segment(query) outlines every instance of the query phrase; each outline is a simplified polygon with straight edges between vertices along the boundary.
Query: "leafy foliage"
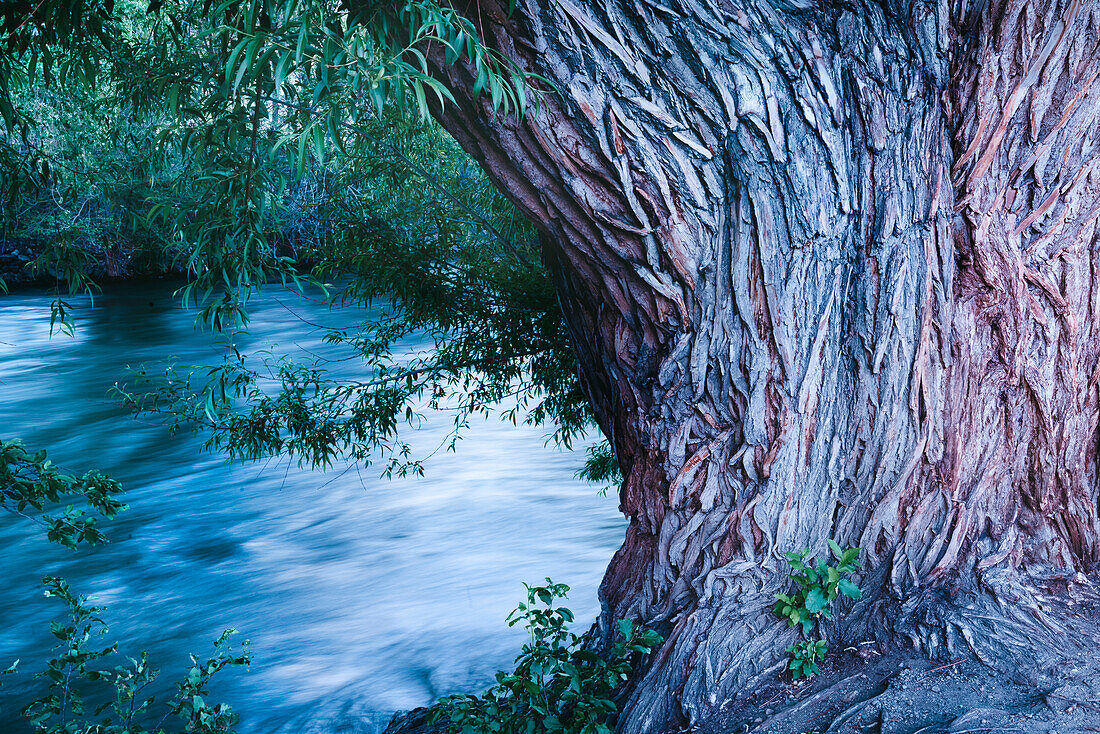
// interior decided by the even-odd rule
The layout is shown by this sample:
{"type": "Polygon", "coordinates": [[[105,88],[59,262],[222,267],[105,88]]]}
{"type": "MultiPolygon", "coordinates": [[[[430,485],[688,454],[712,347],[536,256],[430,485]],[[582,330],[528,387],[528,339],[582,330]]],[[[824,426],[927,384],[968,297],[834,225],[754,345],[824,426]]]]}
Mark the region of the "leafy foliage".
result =
{"type": "MultiPolygon", "coordinates": [[[[556,425],[555,437],[566,445],[592,424],[548,274],[541,266],[535,230],[496,192],[468,157],[427,120],[429,108],[454,101],[431,73],[432,50],[442,50],[444,64],[468,63],[475,86],[501,114],[522,116],[538,104],[541,80],[480,44],[476,21],[437,1],[351,3],[332,0],[18,0],[0,9],[0,111],[7,129],[0,142],[3,233],[44,240],[35,267],[58,283],[50,323],[72,333],[72,307],[60,293],[95,292],[94,264],[145,250],[172,261],[190,275],[182,299],[201,306],[200,322],[226,333],[228,358],[222,365],[139,372],[137,384],[118,392],[136,410],[164,414],[173,427],[197,426],[210,432],[211,446],[243,459],[284,452],[314,466],[328,466],[340,456],[383,460],[387,474],[421,470],[397,432],[426,405],[455,411],[454,442],[470,419],[504,404],[506,417],[556,425]],[[251,360],[235,350],[234,331],[247,326],[249,293],[274,283],[301,292],[308,282],[327,288],[336,302],[381,306],[381,315],[352,330],[330,330],[328,340],[363,361],[365,377],[354,384],[333,380],[322,364],[251,360]],[[426,354],[402,354],[401,343],[412,334],[428,334],[434,347],[426,354]]],[[[621,621],[619,640],[604,658],[589,649],[592,639],[566,632],[569,610],[550,606],[566,588],[547,581],[509,623],[525,622],[533,637],[516,664],[480,702],[514,722],[539,714],[538,726],[574,731],[605,731],[614,711],[613,690],[659,638],[621,621]]],[[[110,671],[94,667],[117,650],[90,644],[105,628],[98,612],[59,579],[49,579],[48,594],[65,600],[70,616],[54,628],[65,649],[46,667],[52,691],[27,709],[45,731],[160,731],[142,718],[154,702],[143,693],[156,677],[144,655],[110,671]],[[116,703],[95,712],[108,717],[93,725],[81,708],[83,684],[113,686],[116,703]]],[[[104,540],[83,509],[36,517],[25,512],[81,496],[105,518],[124,507],[109,498],[118,486],[95,474],[78,479],[57,473],[44,458],[4,443],[0,505],[48,525],[52,539],[70,545],[104,540]]],[[[189,732],[229,731],[234,715],[204,702],[209,675],[248,660],[225,649],[223,636],[212,659],[194,667],[168,709],[189,732]]],[[[614,475],[614,456],[597,449],[589,468],[604,480],[614,475]]]]}
{"type": "Polygon", "coordinates": [[[71,307],[64,296],[96,293],[99,275],[121,275],[135,264],[144,269],[159,270],[164,268],[169,232],[151,227],[143,216],[148,199],[167,195],[161,189],[169,171],[180,159],[166,160],[153,144],[159,115],[136,113],[119,54],[129,37],[139,37],[147,24],[143,7],[133,0],[111,3],[54,0],[38,2],[21,17],[20,40],[0,52],[0,98],[12,106],[14,117],[0,128],[0,236],[39,255],[26,268],[26,275],[56,284],[51,323],[67,332],[72,331],[71,307]]]}
{"type": "Polygon", "coordinates": [[[549,275],[540,264],[536,232],[493,187],[471,160],[438,128],[417,127],[394,113],[367,131],[375,142],[325,177],[324,192],[315,194],[316,219],[325,223],[324,236],[302,237],[299,257],[316,260],[315,279],[343,284],[331,292],[336,304],[367,307],[369,318],[353,329],[326,329],[326,340],[363,364],[364,379],[340,382],[330,375],[327,361],[276,360],[253,354],[248,362],[234,351],[225,363],[209,367],[142,370],[118,392],[136,411],[161,414],[175,427],[200,427],[210,435],[208,446],[242,459],[285,452],[314,467],[327,467],[343,456],[367,463],[381,461],[385,474],[420,473],[420,457],[411,457],[400,432],[405,425],[419,425],[425,408],[452,411],[455,429],[444,448],[453,449],[470,420],[505,403],[507,420],[554,425],[556,440],[567,446],[592,425],[589,407],[577,380],[576,365],[549,275]],[[410,353],[408,343],[430,339],[431,349],[410,353]]]}
{"type": "MultiPolygon", "coordinates": [[[[379,317],[329,339],[360,355],[367,379],[339,384],[319,363],[274,363],[257,354],[248,363],[235,351],[223,365],[145,371],[121,393],[135,410],[161,413],[173,425],[208,429],[211,447],[244,459],[284,452],[318,468],[344,457],[379,463],[387,475],[422,471],[398,433],[402,425],[420,422],[423,409],[448,402],[456,420],[451,449],[470,419],[504,406],[506,419],[555,424],[555,438],[565,445],[593,426],[549,276],[541,265],[537,234],[448,136],[427,120],[430,106],[450,104],[450,93],[431,74],[430,49],[442,49],[445,63],[470,63],[475,87],[504,115],[537,112],[540,80],[479,43],[478,22],[436,2],[348,4],[329,0],[122,1],[99,8],[97,34],[27,36],[9,49],[7,72],[22,131],[5,139],[13,159],[0,168],[14,177],[10,207],[0,207],[5,225],[20,237],[46,240],[35,270],[55,276],[71,293],[96,291],[89,272],[106,260],[116,272],[133,262],[173,262],[191,278],[180,294],[187,303],[202,304],[200,321],[229,335],[247,326],[249,293],[273,282],[297,291],[307,283],[341,283],[331,293],[340,304],[385,304],[379,317]],[[71,75],[49,88],[18,63],[59,70],[71,56],[95,58],[96,75],[71,75]],[[436,344],[430,353],[401,354],[401,340],[424,333],[436,344]]],[[[618,477],[614,459],[606,446],[586,464],[585,474],[605,482],[618,477]]],[[[51,318],[64,332],[73,330],[72,309],[59,290],[51,318]]],[[[74,13],[82,0],[46,0],[33,23],[64,6],[74,13]]]]}
{"type": "MultiPolygon", "coordinates": [[[[809,549],[784,554],[792,568],[788,576],[797,588],[793,594],[777,594],[774,612],[792,627],[799,627],[803,635],[809,636],[823,617],[832,618],[832,603],[841,595],[857,600],[863,595],[859,587],[848,578],[859,568],[859,548],[842,549],[831,538],[828,543],[835,564],[825,559],[808,559],[809,549]]],[[[793,657],[790,666],[795,679],[817,673],[817,663],[824,658],[827,648],[825,640],[803,640],[787,650],[793,657]]]]}
{"type": "Polygon", "coordinates": [[[831,605],[840,593],[856,600],[861,597],[861,589],[848,578],[859,566],[859,548],[842,549],[831,539],[828,544],[837,563],[831,564],[825,559],[807,559],[809,549],[798,552],[788,552],[784,554],[792,570],[788,575],[798,588],[793,595],[776,594],[775,614],[787,620],[790,626],[801,626],[803,634],[808,634],[821,617],[832,618],[831,605]]]}
{"type": "Polygon", "coordinates": [[[297,272],[291,259],[276,252],[282,196],[291,181],[323,166],[330,151],[340,160],[363,145],[363,128],[387,109],[424,122],[430,104],[443,105],[452,99],[449,91],[429,73],[429,47],[443,48],[446,63],[469,62],[477,76],[474,90],[488,92],[496,109],[526,114],[529,75],[480,43],[474,24],[451,8],[430,0],[348,6],[329,0],[228,0],[212,3],[195,0],[176,0],[159,7],[147,32],[154,40],[130,43],[118,56],[117,69],[135,84],[128,89],[135,108],[155,110],[163,116],[156,144],[185,163],[172,188],[174,196],[156,204],[149,213],[184,244],[182,254],[195,280],[182,293],[205,304],[203,318],[217,329],[247,322],[242,300],[272,277],[297,285],[297,272]]]}
{"type": "Polygon", "coordinates": [[[602,654],[593,648],[592,634],[576,635],[567,630],[574,617],[569,609],[555,605],[556,600],[565,598],[569,587],[547,580],[544,586],[527,586],[527,602],[519,604],[509,617],[510,627],[523,622],[531,637],[517,658],[514,673],[497,672],[497,684],[480,696],[458,695],[443,698],[433,708],[429,721],[444,724],[447,731],[456,734],[565,732],[571,734],[610,734],[616,713],[615,690],[626,680],[637,661],[652,651],[663,640],[656,632],[639,629],[629,620],[618,621],[619,638],[602,654]]]}
{"type": "Polygon", "coordinates": [[[96,471],[89,471],[81,477],[75,477],[62,471],[48,459],[45,451],[30,453],[19,440],[2,440],[0,444],[0,508],[28,519],[41,525],[46,529],[49,540],[71,548],[80,543],[97,544],[106,541],[96,522],[100,519],[109,519],[128,507],[114,497],[123,490],[116,481],[96,471]],[[84,503],[86,510],[70,504],[59,512],[46,512],[46,508],[77,501],[84,503]]]}
{"type": "MultiPolygon", "coordinates": [[[[91,86],[95,83],[99,60],[110,43],[113,0],[12,0],[0,6],[0,119],[8,130],[25,135],[30,124],[26,110],[20,108],[17,93],[19,88],[34,82],[40,73],[42,85],[49,87],[54,83],[65,84],[72,81],[91,86]]],[[[8,157],[10,143],[0,139],[0,160],[8,157]]]]}
{"type": "MultiPolygon", "coordinates": [[[[67,615],[51,623],[51,633],[58,640],[54,656],[45,662],[45,669],[37,675],[48,682],[46,692],[23,707],[22,712],[37,730],[49,734],[164,734],[173,731],[188,734],[231,734],[238,717],[226,704],[206,704],[211,677],[228,667],[246,665],[251,661],[247,651],[235,652],[228,645],[232,630],[226,631],[215,643],[214,655],[201,663],[194,655],[186,678],[176,686],[177,694],[163,705],[163,714],[153,717],[154,696],[145,692],[158,678],[145,653],[111,669],[98,666],[118,656],[118,644],[95,644],[109,630],[101,617],[104,607],[89,605],[87,597],[73,592],[64,578],[44,577],[45,596],[61,600],[67,607],[67,615]],[[87,708],[87,700],[101,702],[91,713],[87,708]]],[[[114,498],[122,489],[116,481],[94,470],[78,478],[55,467],[42,450],[32,454],[18,440],[0,441],[0,507],[46,528],[47,539],[69,548],[107,542],[96,521],[111,518],[128,507],[114,498]],[[59,514],[46,514],[46,508],[68,501],[81,501],[89,510],[68,506],[59,514]]],[[[13,662],[2,674],[16,674],[19,661],[13,662]]]]}
{"type": "Polygon", "coordinates": [[[431,49],[441,50],[446,64],[468,63],[476,75],[475,92],[488,94],[496,110],[522,116],[539,97],[527,91],[536,78],[481,44],[474,22],[449,7],[430,0],[353,4],[329,0],[169,0],[165,1],[39,0],[0,9],[0,107],[8,130],[0,160],[11,197],[42,188],[56,170],[68,169],[75,180],[95,178],[94,168],[69,162],[87,157],[80,148],[61,150],[49,134],[36,140],[31,133],[42,121],[52,133],[64,127],[63,144],[75,135],[57,107],[76,105],[81,129],[100,130],[93,142],[113,141],[140,152],[136,168],[149,176],[149,186],[136,188],[154,202],[136,216],[162,236],[195,277],[184,295],[206,301],[205,318],[217,327],[247,319],[240,300],[272,276],[295,281],[293,264],[276,253],[272,226],[277,223],[280,196],[293,178],[324,162],[327,148],[343,154],[358,145],[360,125],[390,108],[426,121],[430,103],[442,106],[452,99],[449,91],[428,72],[431,49]],[[106,112],[108,119],[147,120],[141,127],[126,123],[94,124],[106,112]]]}
{"type": "Polygon", "coordinates": [[[38,731],[51,734],[137,734],[176,731],[192,734],[230,734],[239,717],[225,704],[208,704],[209,682],[214,675],[228,667],[248,665],[250,661],[246,642],[244,652],[233,652],[228,643],[233,631],[228,629],[215,643],[214,654],[204,662],[192,655],[192,666],[184,680],[177,684],[177,694],[163,706],[163,714],[154,714],[155,697],[146,693],[146,688],[158,678],[158,672],[150,667],[146,653],[110,669],[96,667],[96,662],[116,655],[118,644],[93,644],[95,639],[108,633],[100,614],[105,608],[89,605],[86,597],[72,592],[63,578],[46,577],[46,596],[60,599],[67,605],[67,616],[51,624],[52,633],[59,640],[54,657],[47,661],[45,670],[39,674],[49,682],[47,692],[24,707],[23,714],[38,731]],[[85,700],[93,697],[105,700],[90,713],[85,700]]]}
{"type": "Polygon", "coordinates": [[[786,649],[792,658],[788,667],[794,680],[811,677],[819,672],[819,663],[824,660],[828,650],[826,640],[802,640],[786,649]]]}
{"type": "Polygon", "coordinates": [[[623,479],[618,461],[613,449],[608,441],[604,440],[590,444],[586,451],[586,460],[584,465],[577,473],[577,477],[596,484],[604,484],[600,491],[602,495],[620,485],[623,479]]]}

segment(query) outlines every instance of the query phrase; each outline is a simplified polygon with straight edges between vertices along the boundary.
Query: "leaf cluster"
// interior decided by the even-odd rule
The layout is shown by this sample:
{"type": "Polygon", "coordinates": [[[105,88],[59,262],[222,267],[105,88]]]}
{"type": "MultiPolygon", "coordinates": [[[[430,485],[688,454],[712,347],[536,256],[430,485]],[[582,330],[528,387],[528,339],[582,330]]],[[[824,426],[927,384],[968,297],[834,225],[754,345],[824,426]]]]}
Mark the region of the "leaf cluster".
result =
{"type": "Polygon", "coordinates": [[[861,598],[860,588],[848,578],[859,566],[859,548],[841,549],[835,541],[829,540],[829,546],[836,563],[831,563],[826,559],[808,559],[809,549],[798,552],[788,552],[784,554],[791,568],[788,577],[797,587],[792,595],[776,594],[775,613],[786,620],[791,627],[800,626],[803,634],[809,634],[821,617],[832,618],[831,603],[841,594],[853,599],[861,598]]]}
{"type": "Polygon", "coordinates": [[[63,84],[72,79],[88,84],[94,83],[99,60],[110,43],[110,31],[114,0],[9,0],[0,6],[0,117],[8,129],[17,129],[23,120],[12,97],[13,88],[31,81],[40,73],[43,84],[48,86],[55,82],[63,84]]]}
{"type": "MultiPolygon", "coordinates": [[[[130,0],[20,0],[0,11],[0,105],[9,135],[0,136],[0,168],[13,198],[50,178],[48,170],[69,167],[73,156],[64,156],[51,135],[32,139],[37,113],[76,100],[111,120],[149,120],[140,130],[129,124],[109,124],[111,130],[131,129],[137,138],[117,142],[145,153],[141,167],[166,186],[148,186],[149,201],[129,218],[157,233],[194,276],[184,295],[204,303],[204,318],[217,328],[246,321],[242,300],[271,277],[296,283],[293,265],[275,251],[280,198],[293,179],[324,163],[327,150],[342,155],[358,145],[358,126],[391,108],[426,121],[430,107],[453,102],[450,92],[431,73],[432,49],[441,50],[446,64],[466,63],[475,75],[475,94],[488,93],[495,109],[521,116],[539,99],[527,87],[539,79],[481,43],[475,23],[448,5],[429,0],[361,4],[324,0],[155,0],[146,6],[130,0]]],[[[66,126],[64,140],[80,134],[55,114],[52,127],[66,126]]],[[[89,116],[80,128],[102,128],[89,116]]],[[[105,148],[92,146],[108,159],[105,148]]]]}
{"type": "Polygon", "coordinates": [[[45,451],[30,452],[17,440],[0,440],[0,508],[28,519],[44,527],[49,540],[71,548],[81,543],[94,544],[105,542],[105,538],[98,526],[98,520],[111,518],[128,507],[115,497],[123,490],[116,481],[96,471],[90,471],[79,477],[63,472],[48,459],[45,451]]]}
{"type": "Polygon", "coordinates": [[[787,648],[787,652],[792,656],[788,667],[794,680],[811,677],[819,672],[819,663],[823,661],[828,652],[827,643],[824,639],[814,640],[802,640],[787,648]]]}
{"type": "MultiPolygon", "coordinates": [[[[808,636],[814,631],[822,618],[832,618],[832,603],[841,595],[854,599],[862,598],[862,590],[849,578],[859,567],[859,548],[842,549],[831,538],[828,543],[833,560],[809,558],[810,550],[783,553],[792,569],[787,575],[797,589],[791,594],[776,594],[775,614],[788,622],[789,627],[798,627],[803,635],[808,636]]],[[[817,663],[824,659],[827,649],[826,641],[807,639],[799,642],[786,650],[793,656],[789,667],[794,678],[808,677],[818,671],[817,663]]]]}
{"type": "Polygon", "coordinates": [[[618,637],[605,651],[597,650],[591,632],[579,636],[568,630],[574,616],[569,609],[556,605],[556,600],[566,598],[568,586],[555,584],[548,578],[543,586],[527,586],[527,602],[519,604],[509,617],[509,626],[524,624],[531,637],[516,659],[514,672],[497,672],[497,684],[481,695],[456,695],[442,698],[433,708],[428,721],[443,724],[450,734],[529,734],[556,732],[571,734],[609,734],[613,729],[616,710],[615,694],[640,659],[651,652],[663,640],[656,632],[641,629],[628,620],[620,620],[617,625],[618,637]]]}
{"type": "Polygon", "coordinates": [[[22,713],[37,731],[52,734],[164,734],[170,731],[188,734],[231,734],[239,717],[226,704],[207,704],[210,680],[225,668],[248,665],[251,659],[245,642],[244,651],[234,651],[228,644],[234,630],[227,630],[214,642],[214,654],[205,661],[191,655],[192,666],[183,680],[176,684],[176,693],[155,711],[156,697],[146,691],[158,678],[159,672],[151,667],[146,653],[114,667],[99,667],[117,655],[118,645],[95,643],[109,631],[100,614],[105,608],[90,605],[86,597],[73,592],[63,578],[45,577],[46,595],[65,602],[67,615],[51,623],[51,631],[58,640],[55,652],[38,675],[48,682],[47,692],[24,707],[22,713]],[[102,701],[90,711],[88,700],[102,701]]]}
{"type": "MultiPolygon", "coordinates": [[[[225,668],[246,665],[251,661],[247,649],[233,652],[228,643],[233,631],[228,629],[215,643],[214,655],[202,661],[192,654],[192,665],[185,679],[176,685],[176,694],[161,705],[161,716],[152,714],[157,697],[148,692],[160,673],[151,667],[145,652],[121,665],[102,667],[118,656],[118,644],[96,642],[109,631],[101,615],[105,607],[90,605],[87,596],[75,593],[62,577],[44,577],[45,596],[63,601],[67,614],[51,622],[50,631],[58,641],[54,653],[37,675],[48,683],[45,693],[22,707],[22,713],[37,731],[53,734],[147,734],[230,734],[239,717],[226,705],[206,703],[211,679],[225,668]],[[99,703],[90,711],[88,700],[99,703]]],[[[107,541],[96,520],[112,518],[129,507],[114,497],[123,490],[116,481],[94,470],[77,477],[62,471],[49,460],[45,451],[29,452],[19,440],[0,441],[0,507],[44,527],[48,540],[73,549],[80,544],[97,545],[107,541]],[[58,513],[49,508],[66,502],[81,502],[85,509],[70,504],[58,513]]],[[[16,661],[0,674],[16,674],[20,661],[16,661]]]]}
{"type": "Polygon", "coordinates": [[[179,239],[181,256],[195,279],[182,294],[205,304],[203,319],[217,328],[247,322],[242,300],[271,278],[299,284],[292,260],[277,253],[285,191],[295,180],[355,153],[362,145],[362,128],[389,110],[425,122],[431,106],[453,102],[450,92],[432,74],[428,58],[432,47],[443,50],[447,64],[468,63],[477,75],[476,92],[488,92],[496,110],[526,114],[530,75],[481,43],[473,23],[454,9],[431,0],[374,3],[350,8],[332,0],[178,0],[164,3],[151,30],[154,42],[135,43],[128,63],[117,64],[134,82],[131,94],[136,108],[155,110],[163,119],[155,144],[184,163],[174,186],[175,196],[154,204],[148,215],[179,239]]]}

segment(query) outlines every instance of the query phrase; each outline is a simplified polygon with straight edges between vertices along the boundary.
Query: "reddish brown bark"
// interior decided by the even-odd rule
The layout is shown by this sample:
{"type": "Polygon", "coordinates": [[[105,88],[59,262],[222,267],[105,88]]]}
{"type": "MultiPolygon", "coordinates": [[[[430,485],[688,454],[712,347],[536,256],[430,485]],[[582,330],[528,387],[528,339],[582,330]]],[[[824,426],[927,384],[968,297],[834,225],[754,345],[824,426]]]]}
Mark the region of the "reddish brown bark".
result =
{"type": "Polygon", "coordinates": [[[781,551],[806,548],[822,553],[827,539],[864,548],[866,597],[828,632],[833,639],[912,643],[930,655],[1031,656],[1047,636],[1073,625],[1049,606],[1098,561],[1098,381],[1100,377],[1100,255],[1095,234],[1100,201],[1094,145],[1100,101],[1100,12],[1094,2],[1040,0],[829,2],[825,0],[520,2],[509,17],[503,4],[485,1],[474,8],[489,43],[556,85],[540,113],[520,122],[493,114],[487,99],[471,99],[469,70],[438,66],[459,99],[438,117],[541,228],[590,399],[625,472],[621,501],[631,525],[602,585],[603,620],[629,616],[668,631],[668,640],[633,687],[622,729],[645,732],[700,718],[779,668],[793,635],[770,611],[774,594],[785,587],[781,551]]]}

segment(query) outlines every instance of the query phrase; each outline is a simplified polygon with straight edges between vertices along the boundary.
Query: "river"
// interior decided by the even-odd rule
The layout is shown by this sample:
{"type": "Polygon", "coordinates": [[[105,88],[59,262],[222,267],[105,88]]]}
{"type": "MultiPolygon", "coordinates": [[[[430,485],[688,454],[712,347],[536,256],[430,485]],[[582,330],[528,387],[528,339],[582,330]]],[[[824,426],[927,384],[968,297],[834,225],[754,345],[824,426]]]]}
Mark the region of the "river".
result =
{"type": "MultiPolygon", "coordinates": [[[[166,686],[185,675],[189,651],[204,656],[221,630],[231,626],[251,642],[254,664],[217,682],[213,697],[241,712],[241,734],[378,732],[392,712],[428,703],[441,694],[484,688],[496,669],[509,666],[525,635],[506,626],[505,617],[524,593],[522,582],[550,578],[571,585],[570,605],[584,629],[597,615],[596,587],[626,527],[614,498],[573,477],[583,457],[546,444],[547,430],[490,419],[473,425],[454,453],[440,452],[428,459],[424,478],[380,479],[374,467],[313,472],[282,461],[236,465],[199,449],[202,438],[129,416],[107,393],[130,365],[161,366],[170,355],[183,364],[215,364],[222,356],[213,336],[194,328],[193,315],[173,301],[171,284],[153,282],[112,286],[93,300],[78,299],[76,336],[49,335],[49,295],[32,292],[0,296],[0,438],[18,437],[70,471],[101,470],[123,482],[131,509],[105,525],[110,544],[72,552],[46,542],[41,530],[21,518],[0,512],[0,546],[5,550],[0,593],[0,668],[21,657],[21,676],[7,676],[0,691],[0,731],[30,732],[16,711],[43,682],[32,680],[54,641],[48,625],[62,607],[41,594],[40,577],[57,574],[107,609],[111,635],[131,655],[147,649],[166,686]]],[[[273,346],[278,354],[325,353],[320,331],[305,322],[347,327],[364,315],[354,308],[335,309],[273,288],[253,298],[249,333],[238,342],[251,350],[273,346]]],[[[429,455],[451,429],[450,415],[435,414],[411,436],[415,451],[429,455]]],[[[355,360],[337,365],[353,376],[355,360]]]]}

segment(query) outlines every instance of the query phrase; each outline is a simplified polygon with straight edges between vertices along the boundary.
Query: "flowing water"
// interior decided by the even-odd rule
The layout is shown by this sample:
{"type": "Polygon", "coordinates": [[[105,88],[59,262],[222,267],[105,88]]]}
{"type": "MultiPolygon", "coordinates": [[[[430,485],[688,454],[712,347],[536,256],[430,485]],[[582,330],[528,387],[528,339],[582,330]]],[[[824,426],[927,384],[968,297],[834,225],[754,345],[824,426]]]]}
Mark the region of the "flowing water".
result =
{"type": "MultiPolygon", "coordinates": [[[[61,611],[58,601],[42,597],[41,576],[64,575],[75,589],[105,607],[111,634],[131,656],[147,649],[166,686],[186,673],[188,651],[204,656],[221,630],[232,626],[251,642],[255,661],[249,670],[231,673],[215,686],[215,700],[226,701],[242,714],[242,734],[378,731],[391,712],[428,703],[439,695],[482,688],[512,660],[525,635],[506,626],[505,617],[524,592],[522,582],[550,578],[572,585],[571,604],[583,629],[597,614],[596,586],[626,527],[613,499],[573,477],[582,457],[546,444],[546,430],[490,420],[474,423],[455,453],[440,452],[428,459],[424,478],[379,480],[377,468],[340,467],[322,474],[286,463],[227,464],[221,456],[198,451],[202,438],[131,418],[107,393],[129,365],[160,366],[169,355],[183,364],[215,364],[223,354],[212,335],[194,329],[193,315],[173,302],[169,283],[141,283],[112,287],[79,309],[76,336],[49,335],[49,295],[26,293],[0,296],[0,438],[20,437],[30,448],[47,448],[53,461],[71,471],[102,470],[123,482],[131,509],[105,525],[111,544],[72,552],[46,542],[40,529],[21,518],[0,512],[0,548],[4,549],[0,594],[0,669],[20,657],[22,675],[6,677],[0,690],[0,732],[29,732],[16,711],[43,682],[30,679],[54,642],[48,622],[61,611]]],[[[343,327],[363,318],[362,310],[336,309],[275,289],[255,298],[245,347],[291,354],[327,353],[319,331],[307,322],[343,327]]],[[[450,415],[434,414],[410,436],[416,453],[430,455],[452,428],[450,415]]],[[[356,361],[333,363],[345,376],[356,376],[356,361]]]]}

